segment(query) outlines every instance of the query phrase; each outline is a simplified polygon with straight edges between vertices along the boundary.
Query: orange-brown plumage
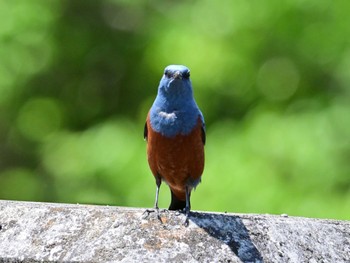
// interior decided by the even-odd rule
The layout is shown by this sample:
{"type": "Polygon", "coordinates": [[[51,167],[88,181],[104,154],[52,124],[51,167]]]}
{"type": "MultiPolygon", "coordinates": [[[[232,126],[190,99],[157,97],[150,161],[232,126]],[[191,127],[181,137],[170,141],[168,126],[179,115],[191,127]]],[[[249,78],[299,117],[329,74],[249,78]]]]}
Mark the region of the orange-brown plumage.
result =
{"type": "Polygon", "coordinates": [[[200,182],[200,178],[203,172],[204,166],[204,153],[203,128],[203,123],[199,117],[197,124],[188,135],[183,135],[179,134],[171,138],[166,137],[159,133],[154,131],[150,125],[149,116],[148,113],[147,122],[147,128],[148,132],[147,139],[147,150],[148,162],[152,172],[155,177],[158,176],[168,184],[173,193],[179,200],[184,201],[186,200],[186,186],[188,186],[190,191],[194,187],[200,182]]]}

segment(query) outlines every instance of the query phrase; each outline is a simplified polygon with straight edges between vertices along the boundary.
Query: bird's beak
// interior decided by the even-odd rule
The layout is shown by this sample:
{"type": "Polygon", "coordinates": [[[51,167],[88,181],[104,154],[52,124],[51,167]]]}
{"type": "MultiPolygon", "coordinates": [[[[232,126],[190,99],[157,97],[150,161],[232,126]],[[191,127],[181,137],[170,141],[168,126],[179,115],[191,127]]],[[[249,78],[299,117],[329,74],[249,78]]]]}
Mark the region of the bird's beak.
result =
{"type": "Polygon", "coordinates": [[[180,71],[177,71],[173,74],[173,78],[176,79],[182,79],[182,73],[180,71]]]}

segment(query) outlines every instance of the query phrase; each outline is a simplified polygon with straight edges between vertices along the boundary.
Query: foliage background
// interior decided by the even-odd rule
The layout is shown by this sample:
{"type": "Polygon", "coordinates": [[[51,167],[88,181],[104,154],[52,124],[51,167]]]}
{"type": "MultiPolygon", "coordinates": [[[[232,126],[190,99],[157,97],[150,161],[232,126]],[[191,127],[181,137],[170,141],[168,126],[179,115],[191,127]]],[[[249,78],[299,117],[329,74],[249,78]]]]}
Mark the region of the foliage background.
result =
{"type": "MultiPolygon", "coordinates": [[[[285,213],[302,216],[350,219],[350,15],[350,1],[311,0],[307,1],[289,0],[284,1],[270,0],[201,1],[83,0],[3,0],[0,4],[0,199],[102,204],[143,207],[151,207],[154,201],[155,183],[147,165],[144,142],[142,137],[145,117],[156,94],[158,82],[165,66],[169,64],[183,64],[190,67],[196,100],[205,115],[207,126],[206,166],[202,183],[192,195],[192,207],[196,210],[260,213],[285,213]]],[[[167,207],[170,199],[167,187],[162,185],[160,207],[167,207]]]]}

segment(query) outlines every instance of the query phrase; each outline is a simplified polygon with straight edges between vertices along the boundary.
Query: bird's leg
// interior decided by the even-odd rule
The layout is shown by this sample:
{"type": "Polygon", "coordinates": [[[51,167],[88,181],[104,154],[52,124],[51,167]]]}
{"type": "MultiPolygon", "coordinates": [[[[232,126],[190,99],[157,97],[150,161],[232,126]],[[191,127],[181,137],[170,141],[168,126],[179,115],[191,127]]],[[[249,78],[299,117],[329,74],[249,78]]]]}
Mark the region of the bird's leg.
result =
{"type": "Polygon", "coordinates": [[[155,200],[154,209],[158,211],[159,211],[158,203],[159,193],[161,182],[161,180],[159,176],[157,176],[156,179],[156,193],[155,200]]]}
{"type": "Polygon", "coordinates": [[[155,209],[157,214],[157,218],[161,221],[161,219],[159,211],[158,203],[159,193],[161,182],[161,178],[158,174],[156,177],[156,194],[154,208],[155,209]]]}
{"type": "Polygon", "coordinates": [[[157,218],[161,221],[158,204],[159,193],[161,182],[161,178],[158,174],[155,178],[156,180],[156,194],[154,207],[153,211],[152,209],[146,209],[144,213],[143,214],[147,213],[147,214],[146,218],[150,213],[156,212],[157,216],[157,218]]]}
{"type": "Polygon", "coordinates": [[[187,227],[189,225],[189,221],[190,207],[190,190],[188,186],[187,185],[185,189],[186,197],[186,201],[185,212],[186,218],[184,224],[187,227]]]}

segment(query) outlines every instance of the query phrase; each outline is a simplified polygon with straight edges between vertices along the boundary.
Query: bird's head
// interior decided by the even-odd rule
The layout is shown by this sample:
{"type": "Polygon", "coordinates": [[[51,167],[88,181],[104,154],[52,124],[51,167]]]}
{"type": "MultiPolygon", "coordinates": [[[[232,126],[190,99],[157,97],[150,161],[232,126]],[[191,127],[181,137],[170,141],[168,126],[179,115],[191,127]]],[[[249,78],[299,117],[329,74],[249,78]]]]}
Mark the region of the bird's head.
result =
{"type": "Polygon", "coordinates": [[[157,96],[150,110],[150,124],[154,130],[161,133],[167,137],[172,137],[178,134],[189,134],[198,122],[199,117],[203,119],[202,115],[194,99],[190,78],[190,71],[186,66],[180,65],[168,65],[165,69],[159,85],[157,96]]]}
{"type": "Polygon", "coordinates": [[[170,65],[165,68],[163,77],[160,82],[159,91],[160,92],[167,97],[169,96],[173,97],[182,96],[188,97],[188,96],[192,97],[192,90],[190,78],[190,70],[186,66],[180,65],[170,65]]]}

